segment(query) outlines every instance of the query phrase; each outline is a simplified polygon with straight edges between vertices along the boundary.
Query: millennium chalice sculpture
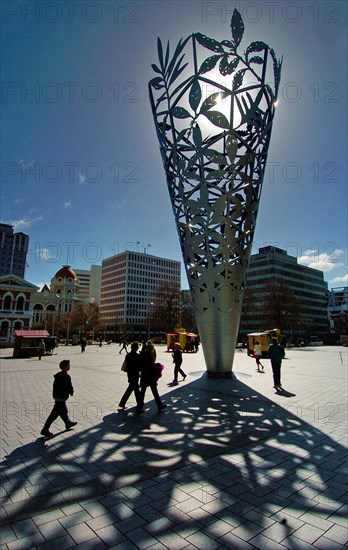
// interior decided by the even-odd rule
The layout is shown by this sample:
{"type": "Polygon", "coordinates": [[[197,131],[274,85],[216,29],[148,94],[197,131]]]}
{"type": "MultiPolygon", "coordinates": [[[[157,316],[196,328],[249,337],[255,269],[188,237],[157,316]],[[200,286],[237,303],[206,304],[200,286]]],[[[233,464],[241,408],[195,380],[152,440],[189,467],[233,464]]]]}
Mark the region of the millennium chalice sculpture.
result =
{"type": "Polygon", "coordinates": [[[240,13],[235,9],[231,22],[232,38],[220,42],[196,32],[178,43],[172,56],[168,45],[164,48],[158,38],[158,64],[151,65],[156,75],[149,83],[150,100],[171,200],[180,239],[181,247],[207,368],[209,376],[226,377],[231,376],[238,331],[246,273],[250,257],[262,184],[264,175],[280,79],[281,61],[277,60],[274,51],[262,41],[252,42],[243,54],[238,50],[245,30],[240,13]]]}

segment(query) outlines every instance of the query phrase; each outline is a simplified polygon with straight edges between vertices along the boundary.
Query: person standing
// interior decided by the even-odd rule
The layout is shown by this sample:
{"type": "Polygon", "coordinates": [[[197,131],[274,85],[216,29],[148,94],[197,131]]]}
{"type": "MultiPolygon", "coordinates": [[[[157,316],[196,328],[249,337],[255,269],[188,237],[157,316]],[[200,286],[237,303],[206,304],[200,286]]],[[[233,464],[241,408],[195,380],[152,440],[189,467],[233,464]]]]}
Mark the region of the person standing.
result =
{"type": "Polygon", "coordinates": [[[41,431],[41,435],[48,437],[52,437],[53,435],[49,430],[52,423],[59,417],[64,421],[66,430],[67,430],[76,425],[77,423],[70,420],[66,403],[69,397],[73,395],[74,391],[72,384],[70,375],[67,373],[70,369],[70,360],[62,360],[59,365],[60,371],[54,375],[53,392],[53,396],[55,403],[53,408],[45,423],[43,428],[41,431]]]}
{"type": "Polygon", "coordinates": [[[183,360],[182,355],[182,351],[181,347],[179,343],[175,343],[174,347],[174,351],[172,355],[173,359],[174,367],[174,382],[177,383],[178,381],[178,374],[180,373],[183,378],[184,381],[186,377],[186,375],[184,372],[181,368],[181,367],[183,360]]]}
{"type": "Polygon", "coordinates": [[[45,343],[43,339],[41,339],[38,346],[38,357],[40,361],[41,359],[41,357],[45,354],[46,348],[45,343]]]}
{"type": "Polygon", "coordinates": [[[277,391],[282,389],[281,380],[281,366],[282,360],[285,355],[284,349],[278,342],[277,338],[273,337],[271,343],[268,348],[268,356],[271,362],[274,383],[274,387],[277,391]]]}
{"type": "Polygon", "coordinates": [[[140,400],[139,413],[141,413],[144,401],[145,394],[147,387],[150,387],[159,412],[167,407],[167,405],[162,403],[157,387],[157,375],[155,366],[157,354],[152,342],[149,339],[143,347],[140,355],[142,364],[140,382],[140,400]]]}
{"type": "Polygon", "coordinates": [[[141,358],[138,352],[139,346],[138,342],[133,342],[131,345],[131,351],[125,356],[126,369],[128,380],[128,386],[120,401],[119,405],[119,409],[125,409],[126,403],[133,391],[134,392],[137,404],[136,412],[139,414],[142,412],[142,406],[139,385],[139,379],[141,368],[141,358]]]}

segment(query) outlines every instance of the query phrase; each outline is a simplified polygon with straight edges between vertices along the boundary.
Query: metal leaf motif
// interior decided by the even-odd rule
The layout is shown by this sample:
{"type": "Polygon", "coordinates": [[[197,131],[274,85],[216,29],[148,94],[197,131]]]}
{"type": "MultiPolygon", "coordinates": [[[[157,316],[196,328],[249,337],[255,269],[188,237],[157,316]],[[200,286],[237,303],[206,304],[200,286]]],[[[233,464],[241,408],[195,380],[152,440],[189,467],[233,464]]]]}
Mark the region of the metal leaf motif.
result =
{"type": "Polygon", "coordinates": [[[196,111],[200,103],[201,99],[201,90],[200,85],[198,80],[195,80],[192,85],[189,95],[189,101],[191,108],[195,111],[196,111]]]}
{"type": "Polygon", "coordinates": [[[200,33],[196,33],[195,36],[198,42],[203,46],[208,49],[212,51],[219,52],[224,52],[223,48],[219,42],[204,35],[200,33]]]}
{"type": "Polygon", "coordinates": [[[234,40],[235,45],[238,46],[240,43],[242,39],[244,32],[244,24],[241,15],[235,8],[232,18],[231,24],[232,36],[234,40]]]}

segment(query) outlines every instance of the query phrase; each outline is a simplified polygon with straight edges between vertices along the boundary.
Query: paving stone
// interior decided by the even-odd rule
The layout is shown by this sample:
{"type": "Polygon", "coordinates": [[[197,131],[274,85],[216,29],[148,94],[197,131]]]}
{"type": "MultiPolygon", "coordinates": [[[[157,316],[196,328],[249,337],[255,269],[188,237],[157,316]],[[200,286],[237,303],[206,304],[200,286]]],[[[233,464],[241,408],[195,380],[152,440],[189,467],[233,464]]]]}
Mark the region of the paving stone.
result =
{"type": "Polygon", "coordinates": [[[86,524],[94,531],[113,524],[117,521],[117,517],[114,514],[110,513],[106,513],[108,514],[101,515],[94,518],[90,520],[86,521],[86,524]]]}
{"type": "Polygon", "coordinates": [[[81,511],[59,519],[60,523],[67,529],[72,526],[84,523],[85,522],[92,519],[92,517],[86,512],[88,511],[81,511]]]}
{"type": "Polygon", "coordinates": [[[65,535],[65,536],[57,538],[48,542],[38,545],[37,548],[39,550],[66,550],[73,547],[76,548],[76,545],[69,535],[65,535]]]}
{"type": "Polygon", "coordinates": [[[10,526],[6,526],[1,528],[0,540],[1,544],[6,545],[4,544],[15,540],[17,539],[17,537],[16,535],[10,526]]]}
{"type": "Polygon", "coordinates": [[[158,539],[150,535],[149,532],[142,528],[138,528],[131,531],[127,534],[127,538],[132,542],[140,549],[146,549],[158,543],[158,539]]]}
{"type": "Polygon", "coordinates": [[[255,547],[244,540],[243,540],[236,536],[232,533],[229,533],[219,538],[218,542],[224,545],[227,549],[240,550],[255,550],[255,547]]]}
{"type": "Polygon", "coordinates": [[[95,531],[96,535],[107,545],[114,545],[122,543],[127,540],[123,533],[121,533],[114,525],[110,525],[97,530],[95,531]]]}
{"type": "Polygon", "coordinates": [[[75,542],[77,544],[84,543],[94,538],[95,538],[95,534],[91,528],[85,523],[78,523],[80,524],[70,526],[68,527],[67,528],[68,533],[75,542]]]}
{"type": "Polygon", "coordinates": [[[187,544],[187,540],[183,538],[178,534],[172,531],[168,531],[170,532],[161,533],[156,536],[156,537],[159,541],[161,543],[166,547],[169,549],[174,550],[180,550],[186,547],[188,543],[187,544]]]}
{"type": "Polygon", "coordinates": [[[189,536],[185,539],[189,542],[196,547],[202,550],[205,549],[214,550],[218,548],[219,548],[220,544],[212,538],[202,532],[198,531],[189,536]]]}
{"type": "Polygon", "coordinates": [[[339,543],[343,545],[347,545],[348,543],[348,529],[339,525],[332,525],[327,531],[326,529],[324,536],[329,539],[335,542],[339,543]]]}
{"type": "Polygon", "coordinates": [[[28,548],[34,548],[40,544],[45,542],[45,540],[41,534],[37,532],[33,534],[27,534],[15,541],[7,542],[8,550],[28,550],[28,548]]]}
{"type": "Polygon", "coordinates": [[[39,529],[46,541],[50,541],[50,540],[65,536],[67,535],[67,531],[66,530],[61,524],[58,520],[52,520],[52,521],[44,523],[39,526],[39,529]]]}

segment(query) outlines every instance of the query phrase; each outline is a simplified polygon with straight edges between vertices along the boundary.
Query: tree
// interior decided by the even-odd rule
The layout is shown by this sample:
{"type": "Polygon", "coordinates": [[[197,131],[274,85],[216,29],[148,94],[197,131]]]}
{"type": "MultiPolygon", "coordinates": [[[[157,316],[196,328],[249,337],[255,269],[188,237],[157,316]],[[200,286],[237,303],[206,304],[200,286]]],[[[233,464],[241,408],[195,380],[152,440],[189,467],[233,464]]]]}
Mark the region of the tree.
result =
{"type": "Polygon", "coordinates": [[[70,329],[72,332],[81,331],[84,333],[91,331],[94,329],[98,329],[99,321],[99,309],[96,305],[92,304],[87,304],[83,302],[78,302],[70,313],[69,315],[70,329]]]}
{"type": "Polygon", "coordinates": [[[151,323],[154,330],[165,332],[172,332],[176,326],[180,325],[181,321],[180,308],[180,288],[179,283],[167,282],[159,286],[154,298],[154,305],[152,310],[149,314],[149,319],[151,319],[151,323]]]}
{"type": "Polygon", "coordinates": [[[273,328],[279,328],[283,334],[289,330],[292,338],[293,331],[294,331],[300,327],[303,320],[298,302],[293,291],[285,281],[274,279],[270,281],[267,294],[263,297],[257,310],[262,313],[263,317],[268,325],[273,328]]]}

